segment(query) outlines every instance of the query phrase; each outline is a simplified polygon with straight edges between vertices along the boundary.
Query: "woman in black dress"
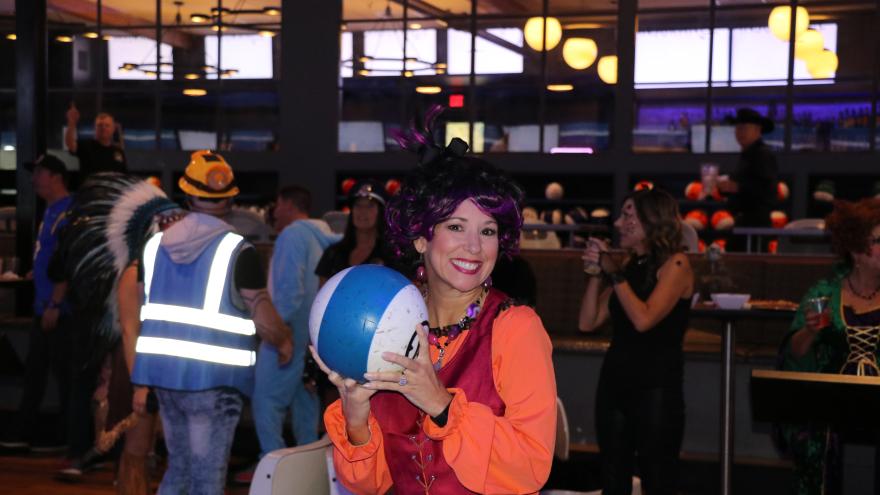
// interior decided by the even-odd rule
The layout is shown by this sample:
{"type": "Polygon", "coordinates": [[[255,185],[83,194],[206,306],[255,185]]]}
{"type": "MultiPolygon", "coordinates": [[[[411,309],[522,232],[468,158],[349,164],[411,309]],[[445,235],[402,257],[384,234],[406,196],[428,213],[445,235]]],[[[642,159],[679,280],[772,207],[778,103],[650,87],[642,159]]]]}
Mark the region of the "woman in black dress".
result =
{"type": "Polygon", "coordinates": [[[645,491],[651,495],[675,493],[678,475],[678,457],[683,434],[684,419],[682,342],[688,320],[694,285],[693,273],[687,257],[681,251],[682,237],[677,203],[669,194],[655,189],[635,192],[624,201],[621,214],[614,224],[620,236],[620,246],[628,252],[625,260],[611,254],[606,241],[590,238],[584,257],[585,262],[601,265],[602,271],[588,280],[581,307],[579,325],[581,331],[592,332],[611,319],[613,336],[601,370],[596,401],[596,425],[601,460],[603,493],[607,495],[630,494],[636,460],[645,491]]]}
{"type": "Polygon", "coordinates": [[[317,265],[315,273],[319,278],[321,287],[332,276],[349,267],[365,263],[391,265],[395,258],[384,238],[385,227],[384,214],[386,199],[383,189],[378,183],[368,180],[354,186],[349,197],[350,212],[343,237],[339,242],[327,248],[317,265]]]}

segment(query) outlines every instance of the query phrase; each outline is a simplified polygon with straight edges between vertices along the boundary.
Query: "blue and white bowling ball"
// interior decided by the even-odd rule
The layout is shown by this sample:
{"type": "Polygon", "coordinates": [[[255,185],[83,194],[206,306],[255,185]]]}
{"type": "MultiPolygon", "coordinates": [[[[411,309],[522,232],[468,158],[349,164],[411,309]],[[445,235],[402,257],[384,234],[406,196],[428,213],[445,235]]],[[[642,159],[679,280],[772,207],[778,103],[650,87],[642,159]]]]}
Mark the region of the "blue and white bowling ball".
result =
{"type": "Polygon", "coordinates": [[[395,270],[379,265],[358,265],[344,270],[330,278],[317,294],[310,311],[309,327],[311,341],[322,361],[332,370],[346,377],[363,382],[364,372],[391,371],[402,371],[400,366],[382,359],[381,354],[386,351],[393,352],[412,358],[418,351],[419,346],[416,325],[427,320],[427,309],[419,290],[406,278],[395,270]]]}

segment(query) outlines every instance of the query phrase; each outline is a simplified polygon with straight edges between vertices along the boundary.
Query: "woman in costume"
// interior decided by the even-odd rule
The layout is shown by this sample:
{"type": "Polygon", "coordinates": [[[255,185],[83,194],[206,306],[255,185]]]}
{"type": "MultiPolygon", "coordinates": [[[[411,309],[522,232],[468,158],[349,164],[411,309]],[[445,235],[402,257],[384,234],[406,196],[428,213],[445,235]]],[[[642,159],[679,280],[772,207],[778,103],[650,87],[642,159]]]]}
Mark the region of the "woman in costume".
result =
{"type": "Polygon", "coordinates": [[[334,461],[338,477],[347,488],[358,494],[383,494],[393,486],[396,493],[536,493],[547,480],[552,462],[555,433],[555,384],[550,341],[537,314],[529,307],[516,305],[504,294],[492,288],[489,276],[499,255],[508,256],[517,250],[521,223],[521,189],[487,162],[464,155],[468,145],[456,138],[446,149],[435,146],[430,130],[439,110],[431,109],[424,127],[398,139],[405,148],[418,150],[421,162],[389,205],[386,215],[390,238],[400,252],[422,260],[416,275],[424,281],[430,328],[417,330],[422,351],[414,360],[389,352],[382,357],[406,368],[402,373],[369,373],[362,377],[343,377],[322,367],[342,395],[325,413],[325,425],[334,445],[334,461]],[[362,386],[355,379],[367,379],[362,386]]]}
{"type": "Polygon", "coordinates": [[[117,477],[117,492],[123,494],[149,494],[147,456],[152,448],[156,416],[154,410],[148,413],[135,413],[132,409],[133,391],[129,376],[133,360],[136,335],[128,335],[120,329],[117,290],[120,275],[130,262],[138,258],[144,242],[163,222],[174,218],[182,211],[160,189],[137,177],[116,173],[100,173],[90,177],[78,191],[71,215],[71,223],[62,240],[64,271],[69,284],[68,293],[78,315],[92,332],[88,337],[93,360],[105,363],[105,368],[110,369],[109,382],[100,388],[108,390],[107,402],[99,404],[97,415],[107,414],[102,431],[97,432],[96,445],[85,457],[94,458],[108,451],[124,432],[125,440],[117,477]]]}
{"type": "MultiPolygon", "coordinates": [[[[782,348],[782,366],[785,370],[857,375],[880,376],[877,344],[880,337],[880,200],[871,198],[855,202],[837,201],[833,211],[826,219],[826,229],[830,232],[833,250],[840,260],[830,277],[819,281],[807,291],[792,323],[791,330],[782,348]],[[828,297],[828,314],[822,315],[812,310],[810,299],[828,297]]],[[[837,436],[824,425],[784,425],[781,431],[795,462],[795,471],[793,493],[800,495],[827,493],[841,493],[841,460],[837,436]]]]}
{"type": "Polygon", "coordinates": [[[596,425],[601,461],[603,494],[630,494],[636,456],[643,485],[649,494],[675,494],[678,474],[678,457],[683,435],[684,419],[682,342],[689,316],[694,284],[693,272],[686,256],[682,252],[682,234],[677,203],[668,193],[655,189],[635,192],[624,201],[620,216],[614,223],[620,237],[620,247],[628,251],[628,257],[623,261],[608,253],[610,247],[604,240],[590,238],[584,257],[585,263],[599,264],[602,271],[588,279],[580,310],[579,329],[591,333],[610,319],[613,331],[612,341],[602,365],[596,400],[596,425]]]}
{"type": "Polygon", "coordinates": [[[386,197],[380,185],[374,181],[367,180],[355,185],[350,193],[348,201],[351,210],[343,237],[339,242],[327,248],[316,266],[315,272],[322,286],[330,277],[351,266],[367,263],[389,265],[393,264],[394,258],[386,242],[384,215],[386,203],[386,197]]]}

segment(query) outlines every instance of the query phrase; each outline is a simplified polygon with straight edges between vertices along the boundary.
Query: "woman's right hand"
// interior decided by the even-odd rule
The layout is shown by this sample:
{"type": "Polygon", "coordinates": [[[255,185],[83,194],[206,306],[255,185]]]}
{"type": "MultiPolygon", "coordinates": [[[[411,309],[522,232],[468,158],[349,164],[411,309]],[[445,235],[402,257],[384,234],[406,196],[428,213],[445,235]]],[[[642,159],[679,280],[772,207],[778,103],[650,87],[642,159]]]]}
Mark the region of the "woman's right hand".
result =
{"type": "Polygon", "coordinates": [[[593,237],[589,237],[587,241],[586,248],[582,257],[585,263],[591,263],[600,264],[601,251],[607,251],[608,249],[607,243],[601,239],[593,237]]]}
{"type": "Polygon", "coordinates": [[[370,412],[370,404],[369,400],[376,391],[368,389],[353,379],[346,378],[334,371],[330,370],[320,358],[314,347],[310,345],[309,349],[315,361],[321,370],[326,374],[331,383],[337,387],[342,403],[342,408],[345,419],[350,441],[356,445],[366,443],[369,439],[368,421],[370,412]]]}
{"type": "Polygon", "coordinates": [[[828,325],[828,321],[824,319],[822,314],[815,312],[811,310],[806,310],[805,315],[805,328],[812,333],[816,334],[828,325]]]}

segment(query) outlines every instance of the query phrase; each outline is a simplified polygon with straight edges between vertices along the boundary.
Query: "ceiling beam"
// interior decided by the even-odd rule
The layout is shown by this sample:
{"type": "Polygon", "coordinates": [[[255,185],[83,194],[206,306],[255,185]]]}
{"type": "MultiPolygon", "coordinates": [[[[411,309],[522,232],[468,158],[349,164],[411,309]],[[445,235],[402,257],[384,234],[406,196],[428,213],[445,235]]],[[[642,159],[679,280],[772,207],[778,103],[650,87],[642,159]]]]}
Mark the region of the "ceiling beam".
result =
{"type": "MultiPolygon", "coordinates": [[[[155,39],[155,29],[143,28],[126,28],[131,25],[141,26],[155,23],[155,19],[145,19],[131,15],[110,7],[102,6],[102,26],[122,30],[134,35],[155,39]]],[[[84,21],[95,23],[97,15],[95,4],[79,0],[53,0],[50,9],[68,15],[76,17],[84,21]]],[[[193,45],[191,36],[178,30],[163,30],[161,41],[177,48],[188,49],[193,45]]]]}
{"type": "MultiPolygon", "coordinates": [[[[409,8],[413,9],[421,14],[431,18],[442,18],[451,14],[447,11],[445,11],[435,6],[424,0],[409,0],[409,8]]],[[[519,54],[525,54],[524,48],[516,45],[489,32],[485,29],[477,29],[477,36],[495,44],[519,54]]],[[[403,6],[403,0],[391,0],[397,3],[403,6]]],[[[518,5],[517,1],[514,5],[518,5]]]]}

